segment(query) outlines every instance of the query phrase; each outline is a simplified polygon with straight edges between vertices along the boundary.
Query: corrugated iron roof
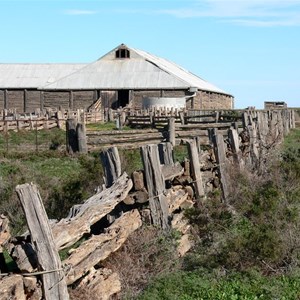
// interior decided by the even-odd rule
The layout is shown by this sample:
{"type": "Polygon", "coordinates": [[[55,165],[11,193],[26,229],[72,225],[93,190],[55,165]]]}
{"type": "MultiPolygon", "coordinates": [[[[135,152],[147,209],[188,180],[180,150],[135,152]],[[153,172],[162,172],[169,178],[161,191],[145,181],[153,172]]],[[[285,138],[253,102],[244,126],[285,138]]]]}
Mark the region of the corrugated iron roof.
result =
{"type": "Polygon", "coordinates": [[[128,47],[122,44],[109,52],[96,61],[88,65],[74,73],[51,84],[41,87],[43,89],[55,90],[68,89],[187,89],[190,87],[196,87],[201,90],[215,92],[223,94],[230,95],[212,84],[204,80],[175,64],[164,59],[140,50],[128,47]],[[126,47],[130,52],[130,58],[115,58],[115,51],[120,48],[126,47]]]}
{"type": "Polygon", "coordinates": [[[34,88],[54,82],[61,78],[74,72],[85,66],[87,64],[0,64],[0,88],[34,88]]]}
{"type": "Polygon", "coordinates": [[[0,64],[0,88],[35,88],[51,90],[76,90],[99,89],[105,90],[128,89],[187,89],[191,87],[196,87],[201,90],[230,95],[217,87],[193,74],[174,63],[141,50],[128,47],[122,44],[109,52],[94,62],[89,64],[0,64]],[[130,52],[130,58],[115,58],[115,51],[121,48],[127,48],[130,52]]]}

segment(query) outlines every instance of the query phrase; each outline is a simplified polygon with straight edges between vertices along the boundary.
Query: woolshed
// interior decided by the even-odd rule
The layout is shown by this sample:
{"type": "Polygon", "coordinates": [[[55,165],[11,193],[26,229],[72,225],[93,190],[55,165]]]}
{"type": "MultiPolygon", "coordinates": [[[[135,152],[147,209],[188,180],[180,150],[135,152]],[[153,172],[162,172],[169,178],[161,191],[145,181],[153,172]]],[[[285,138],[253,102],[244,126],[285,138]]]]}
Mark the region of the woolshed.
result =
{"type": "Polygon", "coordinates": [[[36,109],[55,108],[61,107],[67,109],[90,109],[96,102],[103,108],[115,108],[124,107],[140,109],[155,106],[182,107],[200,109],[233,109],[233,96],[210,83],[202,79],[179,66],[167,60],[137,49],[122,44],[90,64],[0,64],[0,109],[10,109],[15,108],[19,112],[31,112],[36,109]]]}

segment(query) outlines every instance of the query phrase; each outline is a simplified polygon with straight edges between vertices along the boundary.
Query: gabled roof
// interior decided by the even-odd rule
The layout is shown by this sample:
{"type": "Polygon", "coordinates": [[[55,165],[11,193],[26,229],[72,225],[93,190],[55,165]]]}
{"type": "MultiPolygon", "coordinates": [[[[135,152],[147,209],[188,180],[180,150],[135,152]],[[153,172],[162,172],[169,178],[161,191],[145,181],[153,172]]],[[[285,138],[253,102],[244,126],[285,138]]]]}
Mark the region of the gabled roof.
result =
{"type": "Polygon", "coordinates": [[[87,64],[0,64],[0,88],[14,88],[18,89],[25,88],[34,88],[54,82],[61,78],[74,72],[85,66],[87,64]]]}
{"type": "Polygon", "coordinates": [[[214,92],[229,95],[229,94],[210,83],[200,78],[177,65],[176,64],[143,51],[128,47],[122,44],[109,52],[98,60],[92,63],[87,65],[79,70],[56,81],[50,84],[40,86],[40,89],[54,90],[75,89],[129,89],[187,89],[191,87],[196,87],[201,90],[214,92]],[[130,58],[116,58],[116,51],[119,49],[128,49],[130,52],[130,58]]]}

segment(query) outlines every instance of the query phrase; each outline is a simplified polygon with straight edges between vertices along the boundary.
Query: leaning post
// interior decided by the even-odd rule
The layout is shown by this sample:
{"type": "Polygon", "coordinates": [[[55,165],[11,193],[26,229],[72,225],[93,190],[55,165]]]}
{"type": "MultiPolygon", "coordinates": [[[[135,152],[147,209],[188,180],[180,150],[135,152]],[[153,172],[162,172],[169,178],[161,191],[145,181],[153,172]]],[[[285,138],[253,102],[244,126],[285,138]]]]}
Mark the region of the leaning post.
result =
{"type": "Polygon", "coordinates": [[[22,206],[26,219],[31,237],[32,244],[36,252],[38,261],[39,269],[42,273],[43,291],[44,299],[49,300],[68,300],[69,298],[65,276],[60,259],[52,233],[52,232],[44,206],[36,185],[32,184],[24,184],[16,186],[16,191],[22,206]]]}

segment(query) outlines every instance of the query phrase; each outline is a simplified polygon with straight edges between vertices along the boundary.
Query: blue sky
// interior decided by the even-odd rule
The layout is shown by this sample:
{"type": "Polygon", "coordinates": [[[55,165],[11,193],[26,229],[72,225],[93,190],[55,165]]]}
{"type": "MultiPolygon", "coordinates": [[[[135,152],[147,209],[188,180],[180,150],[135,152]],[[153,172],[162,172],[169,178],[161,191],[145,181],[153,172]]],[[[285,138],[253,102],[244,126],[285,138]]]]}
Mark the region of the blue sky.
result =
{"type": "Polygon", "coordinates": [[[0,0],[0,63],[92,62],[122,43],[135,48],[141,49],[170,60],[178,64],[235,96],[235,106],[240,109],[251,105],[262,109],[264,101],[286,101],[289,106],[300,107],[300,0],[139,0],[124,1],[110,0],[78,1],[42,0],[38,1],[14,0],[0,0]]]}

